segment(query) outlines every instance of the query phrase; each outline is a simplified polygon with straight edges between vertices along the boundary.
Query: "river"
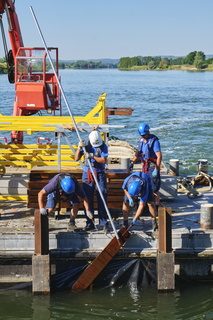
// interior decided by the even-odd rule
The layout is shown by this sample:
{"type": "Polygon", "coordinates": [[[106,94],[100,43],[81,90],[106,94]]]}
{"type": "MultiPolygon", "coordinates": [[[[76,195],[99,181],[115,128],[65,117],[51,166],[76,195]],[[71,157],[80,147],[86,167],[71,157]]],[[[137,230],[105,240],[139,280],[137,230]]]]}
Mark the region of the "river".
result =
{"type": "MultiPolygon", "coordinates": [[[[108,69],[106,70],[61,70],[62,85],[70,107],[74,116],[85,115],[95,105],[100,93],[107,92],[107,107],[130,107],[134,110],[132,116],[113,116],[109,117],[109,123],[125,125],[125,128],[112,128],[109,134],[127,140],[136,147],[138,139],[137,127],[142,122],[147,122],[151,128],[151,132],[157,135],[160,139],[164,162],[167,163],[170,159],[175,158],[180,160],[180,174],[196,173],[196,164],[198,159],[205,158],[213,165],[213,154],[212,150],[213,140],[213,72],[163,71],[141,71],[133,72],[108,69]]],[[[178,284],[174,293],[158,293],[156,288],[140,288],[124,287],[73,293],[69,291],[57,292],[49,296],[33,296],[30,290],[0,290],[0,319],[76,319],[92,320],[99,319],[197,319],[213,319],[213,312],[212,297],[213,287],[211,283],[195,283],[186,282],[178,284]]],[[[11,115],[14,96],[14,86],[8,83],[6,75],[0,75],[0,107],[2,115],[11,115]]],[[[32,142],[33,137],[27,135],[25,142],[32,142]]],[[[68,114],[64,104],[64,115],[68,114]]],[[[73,136],[73,142],[77,142],[77,138],[73,136]]],[[[213,172],[211,164],[209,172],[213,172]]]]}
{"type": "MultiPolygon", "coordinates": [[[[165,71],[120,71],[116,69],[106,69],[102,70],[60,70],[63,88],[69,105],[74,116],[81,115],[86,115],[95,104],[100,94],[104,92],[107,93],[107,107],[129,107],[133,109],[132,116],[109,116],[109,124],[124,125],[126,128],[112,128],[109,134],[127,140],[136,147],[139,137],[137,130],[138,126],[141,122],[145,122],[149,124],[151,128],[151,132],[155,134],[160,138],[163,154],[163,158],[165,163],[174,158],[180,160],[180,173],[196,173],[196,164],[198,159],[207,159],[209,163],[213,163],[212,143],[213,137],[213,131],[211,130],[213,126],[213,72],[165,71]]],[[[14,90],[13,85],[9,84],[6,75],[0,75],[0,90],[1,94],[0,105],[1,113],[5,115],[12,115],[14,95],[14,90]]],[[[25,136],[25,143],[35,143],[37,139],[33,136],[25,136]]],[[[65,104],[63,104],[63,114],[68,115],[65,104]]],[[[75,134],[72,138],[74,144],[78,140],[75,134]]]]}

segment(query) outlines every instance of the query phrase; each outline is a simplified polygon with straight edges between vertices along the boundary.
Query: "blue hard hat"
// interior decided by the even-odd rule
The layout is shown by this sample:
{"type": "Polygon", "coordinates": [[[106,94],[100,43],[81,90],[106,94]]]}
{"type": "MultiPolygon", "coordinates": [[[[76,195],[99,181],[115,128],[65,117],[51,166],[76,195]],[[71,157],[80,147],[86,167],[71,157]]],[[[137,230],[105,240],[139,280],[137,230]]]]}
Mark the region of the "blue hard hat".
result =
{"type": "Polygon", "coordinates": [[[61,182],[61,187],[65,193],[70,194],[74,192],[75,192],[75,184],[73,180],[68,176],[64,176],[66,177],[62,179],[61,182]]]}
{"type": "Polygon", "coordinates": [[[148,125],[145,123],[141,123],[138,128],[138,131],[139,135],[143,135],[147,134],[147,133],[150,129],[149,125],[148,125]]]}
{"type": "Polygon", "coordinates": [[[131,197],[133,197],[139,195],[139,194],[141,190],[141,182],[138,180],[133,180],[135,181],[131,182],[128,188],[128,192],[131,197]]]}

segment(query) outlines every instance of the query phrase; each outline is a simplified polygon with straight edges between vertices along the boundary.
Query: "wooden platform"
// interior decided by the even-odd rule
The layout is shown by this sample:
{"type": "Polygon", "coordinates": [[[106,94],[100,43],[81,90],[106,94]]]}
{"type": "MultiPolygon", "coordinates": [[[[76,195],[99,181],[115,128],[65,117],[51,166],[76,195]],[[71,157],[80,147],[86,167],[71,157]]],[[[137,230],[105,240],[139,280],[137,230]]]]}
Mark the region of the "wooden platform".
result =
{"type": "MultiPolygon", "coordinates": [[[[106,171],[107,183],[107,204],[109,209],[121,209],[123,200],[124,193],[122,189],[122,185],[124,180],[129,174],[127,170],[117,169],[111,170],[106,171]]],[[[28,196],[28,208],[38,209],[38,193],[49,181],[52,178],[58,173],[56,170],[47,170],[43,171],[35,170],[31,170],[29,177],[28,188],[27,192],[28,196]]],[[[73,174],[81,184],[82,182],[82,171],[79,169],[70,169],[68,170],[64,170],[60,172],[68,172],[73,174]]],[[[70,207],[68,202],[62,202],[61,207],[64,208],[68,208],[70,207]]],[[[97,200],[95,195],[95,209],[97,209],[97,200]]],[[[83,209],[83,203],[81,203],[80,208],[83,209]]]]}

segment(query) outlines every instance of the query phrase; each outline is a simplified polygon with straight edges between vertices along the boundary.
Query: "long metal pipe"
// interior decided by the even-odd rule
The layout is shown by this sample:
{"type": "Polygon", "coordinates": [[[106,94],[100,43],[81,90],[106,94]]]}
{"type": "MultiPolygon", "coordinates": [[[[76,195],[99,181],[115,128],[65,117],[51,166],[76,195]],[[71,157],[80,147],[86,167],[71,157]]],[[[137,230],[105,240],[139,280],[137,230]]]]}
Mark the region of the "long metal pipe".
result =
{"type": "MultiPolygon", "coordinates": [[[[45,49],[52,68],[54,73],[59,87],[66,106],[71,118],[75,128],[79,141],[81,141],[82,140],[73,115],[70,107],[68,103],[63,89],[60,82],[54,66],[44,38],[39,25],[37,19],[33,10],[32,6],[30,6],[30,9],[36,25],[41,38],[45,49]]],[[[119,237],[110,213],[103,195],[101,190],[97,179],[90,161],[88,161],[90,170],[92,174],[94,179],[100,195],[102,200],[109,219],[116,237],[118,240],[119,242],[119,237]]],[[[86,150],[87,149],[83,148],[84,153],[86,153],[86,150]]]]}

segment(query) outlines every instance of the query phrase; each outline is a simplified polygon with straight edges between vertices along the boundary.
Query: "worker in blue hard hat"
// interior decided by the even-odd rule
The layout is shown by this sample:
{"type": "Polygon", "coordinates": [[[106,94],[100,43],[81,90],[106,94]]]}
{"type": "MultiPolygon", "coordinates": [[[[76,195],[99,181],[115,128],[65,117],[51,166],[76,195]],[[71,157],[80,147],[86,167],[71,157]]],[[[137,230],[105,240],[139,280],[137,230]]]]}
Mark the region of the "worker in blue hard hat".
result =
{"type": "Polygon", "coordinates": [[[88,216],[91,216],[91,212],[90,212],[88,200],[83,189],[76,179],[72,174],[66,173],[59,173],[54,176],[42,189],[38,194],[38,202],[41,214],[45,215],[52,212],[55,207],[57,202],[64,198],[64,199],[68,199],[71,207],[70,214],[70,220],[68,226],[68,231],[74,231],[76,228],[75,221],[79,208],[80,199],[83,199],[85,209],[88,216]],[[44,201],[45,195],[47,195],[47,201],[45,206],[44,201]]]}
{"type": "Polygon", "coordinates": [[[133,207],[136,201],[139,199],[139,205],[135,215],[132,221],[132,225],[136,224],[137,220],[141,215],[147,203],[151,215],[153,231],[157,231],[158,227],[156,219],[156,207],[154,203],[154,199],[152,186],[151,179],[148,174],[141,172],[134,172],[124,180],[122,187],[124,191],[124,198],[122,210],[123,210],[124,226],[127,229],[129,224],[128,220],[130,209],[130,207],[133,207]]]}
{"type": "Polygon", "coordinates": [[[133,166],[139,158],[142,163],[142,172],[147,173],[151,177],[155,203],[158,209],[159,203],[159,194],[158,192],[160,188],[161,183],[160,174],[160,170],[162,159],[162,155],[160,143],[158,137],[155,135],[150,133],[150,129],[149,125],[145,123],[141,123],[138,128],[138,132],[141,137],[140,142],[139,140],[138,148],[133,159],[132,160],[130,165],[130,169],[133,169],[133,166]]]}

